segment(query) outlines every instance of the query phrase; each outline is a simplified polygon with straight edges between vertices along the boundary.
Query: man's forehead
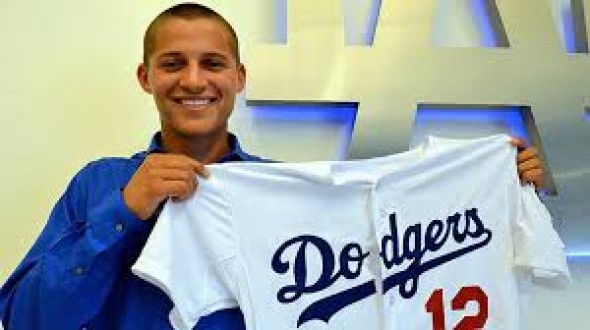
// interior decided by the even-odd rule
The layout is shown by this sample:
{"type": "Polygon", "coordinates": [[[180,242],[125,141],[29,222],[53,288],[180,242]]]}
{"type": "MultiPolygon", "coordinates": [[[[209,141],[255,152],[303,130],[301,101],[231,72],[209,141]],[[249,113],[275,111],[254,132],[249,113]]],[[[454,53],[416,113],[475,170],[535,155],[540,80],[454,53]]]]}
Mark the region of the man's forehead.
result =
{"type": "Polygon", "coordinates": [[[197,48],[202,48],[202,52],[215,53],[227,53],[228,55],[232,53],[232,46],[230,33],[221,22],[213,18],[198,18],[188,19],[172,17],[159,22],[154,31],[153,38],[153,55],[175,52],[193,51],[197,48]]]}
{"type": "Polygon", "coordinates": [[[221,22],[212,18],[198,18],[188,19],[172,17],[161,21],[156,27],[154,35],[156,44],[168,41],[171,39],[194,38],[195,37],[210,38],[213,40],[218,39],[223,42],[228,42],[231,38],[230,33],[221,22]]]}

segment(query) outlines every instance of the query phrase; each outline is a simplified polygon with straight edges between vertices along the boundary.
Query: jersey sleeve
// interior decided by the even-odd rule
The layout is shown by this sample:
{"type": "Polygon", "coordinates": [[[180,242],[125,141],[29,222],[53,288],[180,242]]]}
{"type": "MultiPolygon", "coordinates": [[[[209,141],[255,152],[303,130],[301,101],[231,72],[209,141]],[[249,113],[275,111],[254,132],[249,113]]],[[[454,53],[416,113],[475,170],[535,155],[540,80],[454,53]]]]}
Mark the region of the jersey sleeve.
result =
{"type": "Polygon", "coordinates": [[[534,283],[540,284],[551,287],[563,287],[570,282],[570,276],[566,260],[564,245],[553,226],[552,218],[545,205],[541,202],[532,185],[518,186],[517,219],[514,224],[513,236],[515,247],[515,266],[524,269],[534,283]]]}
{"type": "Polygon", "coordinates": [[[171,324],[178,329],[190,329],[204,316],[221,309],[237,307],[234,296],[220,272],[235,256],[229,207],[221,189],[217,183],[217,177],[214,173],[208,180],[200,180],[196,193],[187,200],[181,203],[168,201],[164,207],[150,236],[139,258],[131,269],[135,274],[158,287],[169,296],[174,305],[169,317],[171,324]]]}

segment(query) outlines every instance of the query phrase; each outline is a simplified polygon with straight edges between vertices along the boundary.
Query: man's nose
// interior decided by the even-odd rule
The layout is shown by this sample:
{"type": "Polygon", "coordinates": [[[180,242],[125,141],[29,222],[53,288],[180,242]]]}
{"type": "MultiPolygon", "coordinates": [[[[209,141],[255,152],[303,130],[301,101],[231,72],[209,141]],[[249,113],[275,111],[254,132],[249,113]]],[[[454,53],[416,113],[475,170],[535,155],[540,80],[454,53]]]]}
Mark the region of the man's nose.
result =
{"type": "Polygon", "coordinates": [[[203,70],[196,64],[190,64],[184,69],[179,83],[182,88],[185,88],[191,91],[199,91],[204,88],[206,84],[203,70]]]}

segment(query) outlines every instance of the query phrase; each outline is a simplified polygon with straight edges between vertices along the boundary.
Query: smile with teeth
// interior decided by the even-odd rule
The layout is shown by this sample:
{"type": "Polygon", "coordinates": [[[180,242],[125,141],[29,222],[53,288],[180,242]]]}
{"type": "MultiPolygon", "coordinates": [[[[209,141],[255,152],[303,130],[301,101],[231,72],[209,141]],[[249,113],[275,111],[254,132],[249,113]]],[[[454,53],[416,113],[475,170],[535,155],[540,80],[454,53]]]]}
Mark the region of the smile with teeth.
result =
{"type": "Polygon", "coordinates": [[[216,101],[216,99],[214,98],[201,98],[197,99],[177,99],[176,102],[182,105],[192,107],[201,107],[206,106],[216,101]]]}

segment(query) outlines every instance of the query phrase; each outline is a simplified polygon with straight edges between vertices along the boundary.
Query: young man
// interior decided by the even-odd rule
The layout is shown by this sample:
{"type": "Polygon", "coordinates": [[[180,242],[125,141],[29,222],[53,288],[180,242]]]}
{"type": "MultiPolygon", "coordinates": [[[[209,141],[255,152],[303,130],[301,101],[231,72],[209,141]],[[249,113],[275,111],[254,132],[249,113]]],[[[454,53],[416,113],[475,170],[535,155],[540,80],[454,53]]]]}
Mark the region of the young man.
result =
{"type": "MultiPolygon", "coordinates": [[[[129,269],[138,256],[149,234],[162,203],[169,197],[178,200],[185,199],[197,189],[193,176],[208,177],[204,164],[233,161],[262,161],[257,157],[243,152],[235,136],[228,132],[227,122],[234,106],[235,96],[245,87],[246,71],[239,58],[238,40],[232,27],[220,15],[206,7],[196,4],[179,4],[161,13],[148,27],[144,40],[144,58],[137,70],[137,77],[142,88],[153,96],[160,115],[161,131],[155,135],[148,149],[129,158],[106,158],[90,163],[76,175],[54,208],[43,231],[24,259],[0,290],[0,316],[5,329],[169,329],[168,315],[172,304],[163,292],[133,275],[129,269]]],[[[240,310],[234,309],[217,312],[201,320],[196,329],[245,329],[240,310]]],[[[519,153],[519,169],[522,179],[540,184],[543,175],[535,149],[527,149],[519,153]]]]}

